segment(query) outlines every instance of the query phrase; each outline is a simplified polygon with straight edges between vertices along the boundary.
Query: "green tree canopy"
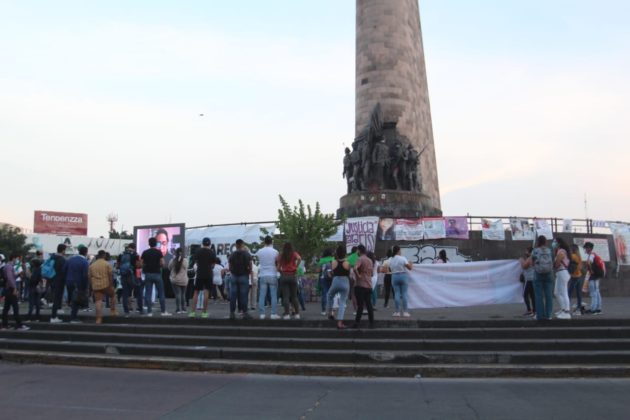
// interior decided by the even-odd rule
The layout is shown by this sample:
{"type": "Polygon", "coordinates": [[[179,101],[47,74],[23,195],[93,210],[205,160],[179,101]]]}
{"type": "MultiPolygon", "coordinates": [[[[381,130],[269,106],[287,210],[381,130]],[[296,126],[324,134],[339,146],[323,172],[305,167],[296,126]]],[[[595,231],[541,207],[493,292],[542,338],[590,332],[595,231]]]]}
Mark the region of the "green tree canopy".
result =
{"type": "Polygon", "coordinates": [[[133,239],[133,235],[124,230],[120,233],[114,229],[110,231],[109,232],[109,238],[112,239],[133,239]]]}
{"type": "Polygon", "coordinates": [[[10,225],[2,224],[4,225],[0,225],[0,253],[3,253],[8,260],[10,254],[15,252],[23,256],[29,252],[31,245],[26,243],[27,237],[22,233],[21,229],[10,225]]]}
{"type": "Polygon", "coordinates": [[[318,255],[326,244],[329,237],[336,233],[338,227],[344,221],[337,221],[333,214],[325,214],[321,212],[319,202],[315,203],[315,210],[314,212],[309,204],[305,206],[301,199],[298,201],[298,205],[292,208],[281,195],[279,196],[281,207],[278,212],[278,227],[282,234],[285,242],[290,242],[295,250],[300,254],[307,265],[310,265],[314,257],[318,255]]]}

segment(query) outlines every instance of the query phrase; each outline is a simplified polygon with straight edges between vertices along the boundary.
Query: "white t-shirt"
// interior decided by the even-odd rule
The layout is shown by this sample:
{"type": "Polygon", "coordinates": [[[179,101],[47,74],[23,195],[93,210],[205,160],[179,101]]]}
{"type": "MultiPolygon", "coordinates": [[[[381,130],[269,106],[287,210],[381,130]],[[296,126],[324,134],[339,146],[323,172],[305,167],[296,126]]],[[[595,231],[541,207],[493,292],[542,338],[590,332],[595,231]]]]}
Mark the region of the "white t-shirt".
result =
{"type": "Polygon", "coordinates": [[[276,260],[279,254],[278,251],[273,248],[273,246],[265,246],[256,253],[259,263],[259,268],[258,277],[277,277],[276,260]]]}
{"type": "Polygon", "coordinates": [[[406,272],[406,268],[405,265],[408,264],[408,260],[403,256],[399,255],[396,255],[390,259],[389,266],[390,269],[392,274],[395,273],[399,273],[406,272]]]}
{"type": "Polygon", "coordinates": [[[213,270],[213,284],[217,285],[221,285],[223,282],[221,272],[222,271],[224,267],[220,264],[215,264],[213,270]]]}

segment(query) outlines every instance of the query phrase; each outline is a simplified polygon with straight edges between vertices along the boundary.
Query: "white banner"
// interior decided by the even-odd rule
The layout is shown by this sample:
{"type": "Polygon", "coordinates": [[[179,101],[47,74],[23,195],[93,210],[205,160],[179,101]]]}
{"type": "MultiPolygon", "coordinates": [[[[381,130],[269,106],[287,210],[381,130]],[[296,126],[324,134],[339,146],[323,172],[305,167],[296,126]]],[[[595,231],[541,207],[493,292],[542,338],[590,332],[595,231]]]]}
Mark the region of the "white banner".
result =
{"type": "Polygon", "coordinates": [[[613,235],[617,257],[618,265],[630,265],[630,228],[627,224],[614,223],[610,222],[609,225],[613,235]]]}
{"type": "Polygon", "coordinates": [[[201,245],[203,238],[208,237],[214,246],[217,256],[221,257],[230,253],[237,239],[241,239],[248,244],[262,244],[261,238],[267,235],[263,233],[262,229],[266,230],[271,237],[277,230],[275,225],[268,225],[252,224],[250,225],[239,225],[219,226],[190,229],[186,229],[185,241],[187,247],[194,245],[201,245]]]}
{"type": "Polygon", "coordinates": [[[573,230],[573,220],[571,219],[564,219],[563,222],[563,232],[566,233],[571,233],[573,230]]]}
{"type": "Polygon", "coordinates": [[[415,264],[410,274],[410,280],[408,292],[408,305],[410,309],[421,308],[435,308],[520,303],[522,302],[522,285],[519,280],[522,270],[518,261],[514,260],[499,260],[464,263],[430,264],[415,264]]]}
{"type": "Polygon", "coordinates": [[[505,232],[503,227],[503,223],[501,219],[494,221],[487,219],[482,219],[482,239],[487,240],[498,240],[500,241],[505,240],[505,232]]]}
{"type": "Polygon", "coordinates": [[[551,227],[548,221],[543,219],[534,219],[534,225],[536,233],[536,237],[538,237],[542,235],[546,237],[547,240],[551,240],[553,237],[553,235],[551,227]]]}
{"type": "Polygon", "coordinates": [[[89,255],[96,255],[100,249],[109,253],[113,256],[117,256],[123,252],[126,244],[133,242],[133,240],[127,240],[103,238],[94,238],[82,236],[44,234],[27,234],[27,243],[32,244],[34,249],[42,251],[46,256],[51,253],[56,253],[57,245],[62,243],[66,245],[66,254],[77,254],[79,245],[87,246],[89,255]]]}
{"type": "Polygon", "coordinates": [[[439,239],[446,238],[446,233],[445,218],[424,218],[423,222],[425,233],[425,239],[439,239]]]}
{"type": "Polygon", "coordinates": [[[407,241],[412,241],[423,240],[425,233],[425,228],[422,219],[395,219],[394,223],[394,239],[398,240],[407,241]]]}
{"type": "Polygon", "coordinates": [[[362,218],[351,218],[346,221],[344,230],[346,239],[346,246],[348,251],[350,251],[352,247],[362,244],[365,246],[368,251],[374,251],[377,230],[379,222],[379,217],[364,217],[362,218]]]}
{"type": "Polygon", "coordinates": [[[510,226],[512,233],[512,240],[518,241],[519,240],[524,240],[533,241],[535,237],[534,229],[527,219],[510,218],[510,226]]]}

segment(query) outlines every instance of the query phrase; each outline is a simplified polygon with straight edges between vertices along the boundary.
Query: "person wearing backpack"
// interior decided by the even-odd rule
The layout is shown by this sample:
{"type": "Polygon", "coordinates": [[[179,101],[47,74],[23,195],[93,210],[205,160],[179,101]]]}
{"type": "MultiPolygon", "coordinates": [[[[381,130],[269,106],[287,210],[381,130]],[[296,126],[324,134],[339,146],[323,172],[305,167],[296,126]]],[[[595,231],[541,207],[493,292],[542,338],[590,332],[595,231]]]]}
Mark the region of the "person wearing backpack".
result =
{"type": "Polygon", "coordinates": [[[532,252],[532,258],[535,273],[534,280],[534,289],[536,313],[536,320],[541,321],[552,319],[553,309],[553,292],[554,284],[552,275],[553,267],[553,260],[552,251],[547,245],[547,238],[543,235],[537,237],[536,246],[532,252]]]}
{"type": "Polygon", "coordinates": [[[250,254],[244,248],[244,242],[241,238],[236,241],[236,250],[232,252],[229,258],[229,269],[231,274],[230,285],[230,314],[229,316],[231,320],[235,319],[235,311],[238,303],[239,312],[242,312],[243,319],[252,319],[248,312],[249,277],[252,269],[252,259],[250,254]]]}
{"type": "Polygon", "coordinates": [[[41,269],[42,261],[35,257],[31,262],[32,273],[28,281],[28,292],[29,300],[28,319],[31,321],[39,321],[41,306],[41,296],[45,289],[45,288],[41,274],[41,269]],[[32,318],[33,309],[35,309],[35,319],[32,318]]]}
{"type": "Polygon", "coordinates": [[[15,329],[21,331],[29,330],[30,328],[22,324],[19,313],[18,297],[15,267],[19,262],[21,257],[18,254],[14,253],[10,255],[9,262],[3,267],[5,282],[4,295],[5,299],[2,314],[2,324],[0,329],[8,329],[8,313],[12,308],[15,321],[15,329]]]}
{"type": "Polygon", "coordinates": [[[125,317],[129,316],[131,310],[129,302],[132,292],[135,292],[137,310],[141,315],[143,311],[142,304],[142,289],[136,277],[135,272],[140,257],[136,252],[136,247],[134,243],[129,243],[126,247],[124,252],[118,258],[117,264],[121,278],[123,310],[125,317]]]}
{"type": "Polygon", "coordinates": [[[555,295],[560,305],[560,309],[556,314],[557,319],[571,319],[570,302],[568,291],[568,283],[570,279],[569,267],[570,263],[570,250],[568,244],[561,238],[557,238],[556,242],[558,246],[556,249],[554,263],[554,268],[556,276],[555,295]]]}
{"type": "Polygon", "coordinates": [[[592,242],[586,242],[583,247],[588,256],[587,261],[587,267],[590,274],[589,279],[589,294],[591,298],[591,302],[590,309],[587,313],[598,315],[602,313],[601,306],[600,281],[606,274],[606,270],[604,262],[600,256],[593,251],[594,245],[592,242]]]}

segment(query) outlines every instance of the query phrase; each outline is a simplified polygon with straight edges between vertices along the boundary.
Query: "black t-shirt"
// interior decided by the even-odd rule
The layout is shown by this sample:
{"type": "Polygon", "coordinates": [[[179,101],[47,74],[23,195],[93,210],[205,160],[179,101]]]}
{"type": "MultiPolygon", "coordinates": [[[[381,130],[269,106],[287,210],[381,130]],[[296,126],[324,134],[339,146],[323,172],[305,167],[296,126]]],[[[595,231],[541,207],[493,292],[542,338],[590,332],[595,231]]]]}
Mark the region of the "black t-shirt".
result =
{"type": "Polygon", "coordinates": [[[197,279],[202,280],[212,280],[213,274],[213,268],[215,263],[216,257],[215,253],[209,248],[201,247],[197,252],[195,256],[197,267],[197,279]]]}
{"type": "Polygon", "coordinates": [[[231,254],[229,260],[229,264],[230,272],[234,275],[242,276],[243,275],[248,275],[250,272],[250,267],[251,257],[249,253],[241,250],[237,250],[231,254]]]}
{"type": "Polygon", "coordinates": [[[161,268],[160,261],[163,257],[161,251],[155,248],[151,248],[144,251],[141,257],[143,261],[143,269],[144,273],[161,273],[161,268]]]}

